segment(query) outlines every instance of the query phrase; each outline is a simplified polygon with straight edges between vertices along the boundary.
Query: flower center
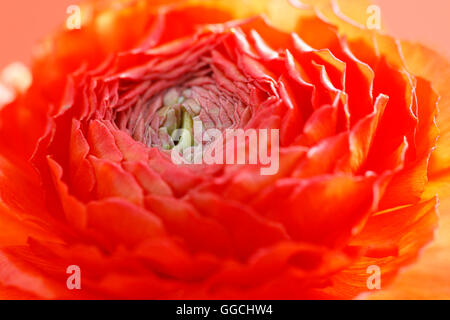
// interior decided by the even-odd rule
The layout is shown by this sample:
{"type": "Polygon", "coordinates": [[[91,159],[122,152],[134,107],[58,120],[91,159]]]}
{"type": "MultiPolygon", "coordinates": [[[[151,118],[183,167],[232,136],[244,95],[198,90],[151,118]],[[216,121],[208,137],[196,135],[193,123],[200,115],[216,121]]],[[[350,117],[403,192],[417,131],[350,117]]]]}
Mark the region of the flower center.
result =
{"type": "Polygon", "coordinates": [[[157,111],[157,116],[161,119],[158,134],[162,144],[162,148],[168,150],[175,148],[183,149],[194,145],[193,132],[193,116],[197,115],[200,112],[201,108],[197,102],[186,96],[189,95],[189,90],[185,90],[184,94],[178,95],[177,90],[170,90],[164,97],[164,106],[157,111]]]}
{"type": "Polygon", "coordinates": [[[141,142],[150,147],[155,147],[164,150],[171,150],[175,148],[182,152],[185,148],[194,147],[203,142],[198,132],[203,130],[216,129],[222,132],[229,128],[238,128],[243,126],[249,121],[252,112],[250,107],[234,94],[218,86],[214,79],[207,77],[195,79],[183,86],[176,86],[162,91],[150,97],[144,95],[136,98],[135,103],[118,110],[113,116],[115,122],[119,129],[127,132],[136,140],[141,142]]]}

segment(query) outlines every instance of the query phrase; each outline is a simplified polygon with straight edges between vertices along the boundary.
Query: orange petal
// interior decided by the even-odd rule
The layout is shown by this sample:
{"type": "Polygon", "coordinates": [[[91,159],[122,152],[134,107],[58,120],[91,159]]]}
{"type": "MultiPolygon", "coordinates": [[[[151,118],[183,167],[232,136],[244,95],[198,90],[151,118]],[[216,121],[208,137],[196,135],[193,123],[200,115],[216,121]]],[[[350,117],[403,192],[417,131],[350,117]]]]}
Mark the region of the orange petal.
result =
{"type": "Polygon", "coordinates": [[[448,176],[446,176],[429,183],[423,197],[429,197],[438,193],[439,199],[439,205],[438,210],[440,214],[439,227],[434,241],[424,251],[417,262],[398,276],[391,286],[384,290],[371,296],[370,299],[450,299],[450,278],[448,274],[450,267],[450,184],[448,176]]]}

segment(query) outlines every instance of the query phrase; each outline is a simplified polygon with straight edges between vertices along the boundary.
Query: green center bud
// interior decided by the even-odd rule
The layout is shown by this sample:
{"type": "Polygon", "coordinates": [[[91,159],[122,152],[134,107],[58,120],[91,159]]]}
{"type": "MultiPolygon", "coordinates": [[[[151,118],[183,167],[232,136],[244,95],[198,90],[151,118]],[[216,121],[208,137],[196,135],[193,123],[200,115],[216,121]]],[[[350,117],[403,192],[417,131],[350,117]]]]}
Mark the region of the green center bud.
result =
{"type": "Polygon", "coordinates": [[[193,125],[193,119],[191,113],[197,114],[201,108],[193,99],[188,99],[183,95],[178,95],[177,90],[170,90],[164,97],[164,106],[158,110],[157,114],[161,120],[159,131],[159,136],[161,140],[163,149],[170,150],[176,147],[177,149],[181,151],[186,148],[194,146],[193,125]]]}

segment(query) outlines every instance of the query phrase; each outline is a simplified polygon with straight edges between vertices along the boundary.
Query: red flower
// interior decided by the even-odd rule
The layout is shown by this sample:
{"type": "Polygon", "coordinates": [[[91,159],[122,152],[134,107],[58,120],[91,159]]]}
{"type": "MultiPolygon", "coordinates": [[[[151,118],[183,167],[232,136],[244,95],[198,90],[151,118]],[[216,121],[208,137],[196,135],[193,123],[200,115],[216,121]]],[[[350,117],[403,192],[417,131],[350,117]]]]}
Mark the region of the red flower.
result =
{"type": "MultiPolygon", "coordinates": [[[[428,81],[438,77],[410,63],[425,51],[412,51],[412,45],[403,44],[404,56],[399,43],[389,37],[363,30],[339,18],[340,14],[326,5],[318,16],[313,10],[296,8],[284,1],[249,1],[244,5],[230,0],[210,2],[186,1],[107,1],[87,2],[82,9],[85,19],[80,30],[62,31],[43,42],[33,65],[33,86],[1,110],[0,183],[0,297],[27,298],[353,298],[367,291],[370,266],[381,269],[382,289],[392,282],[399,270],[415,261],[420,250],[432,240],[437,221],[435,192],[425,191],[429,175],[445,171],[448,158],[441,144],[429,162],[437,137],[435,119],[438,96],[428,81]],[[280,129],[279,169],[275,175],[261,175],[258,165],[177,165],[172,162],[169,151],[176,143],[170,133],[198,119],[206,129],[280,129]],[[82,290],[67,290],[67,266],[78,265],[82,273],[82,290]]],[[[434,56],[431,61],[443,63],[434,56]]]]}

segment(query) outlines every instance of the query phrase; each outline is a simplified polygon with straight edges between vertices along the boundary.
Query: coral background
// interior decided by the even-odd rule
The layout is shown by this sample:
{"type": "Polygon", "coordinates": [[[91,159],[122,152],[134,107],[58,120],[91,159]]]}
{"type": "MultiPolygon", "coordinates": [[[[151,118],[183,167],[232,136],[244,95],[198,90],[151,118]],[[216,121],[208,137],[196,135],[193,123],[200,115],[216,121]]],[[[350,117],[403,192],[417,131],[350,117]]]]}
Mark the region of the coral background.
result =
{"type": "MultiPolygon", "coordinates": [[[[13,1],[0,1],[0,41],[2,50],[0,50],[0,69],[12,62],[17,61],[29,63],[31,58],[31,49],[36,42],[54,29],[68,17],[66,10],[69,5],[76,4],[78,0],[15,0],[13,1]]],[[[448,33],[450,29],[450,1],[446,0],[372,0],[373,3],[380,6],[382,23],[386,30],[399,38],[423,42],[450,58],[450,37],[448,33]]],[[[339,0],[340,5],[344,8],[359,0],[339,0]]],[[[361,16],[367,16],[366,12],[362,11],[361,16]]]]}

